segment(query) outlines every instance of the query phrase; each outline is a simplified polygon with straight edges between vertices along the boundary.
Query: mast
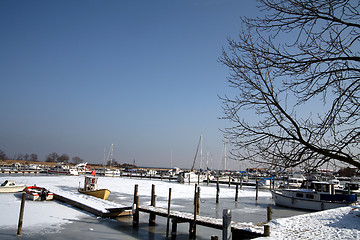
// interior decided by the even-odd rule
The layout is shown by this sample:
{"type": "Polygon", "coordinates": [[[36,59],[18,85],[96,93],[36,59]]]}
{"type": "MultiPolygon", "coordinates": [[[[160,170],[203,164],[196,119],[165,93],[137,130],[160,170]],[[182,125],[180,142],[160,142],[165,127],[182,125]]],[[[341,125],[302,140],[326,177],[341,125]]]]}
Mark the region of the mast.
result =
{"type": "Polygon", "coordinates": [[[200,144],[202,140],[202,135],[200,135],[200,138],[198,143],[196,152],[193,163],[191,170],[191,171],[195,170],[195,164],[197,156],[199,150],[200,144]]]}

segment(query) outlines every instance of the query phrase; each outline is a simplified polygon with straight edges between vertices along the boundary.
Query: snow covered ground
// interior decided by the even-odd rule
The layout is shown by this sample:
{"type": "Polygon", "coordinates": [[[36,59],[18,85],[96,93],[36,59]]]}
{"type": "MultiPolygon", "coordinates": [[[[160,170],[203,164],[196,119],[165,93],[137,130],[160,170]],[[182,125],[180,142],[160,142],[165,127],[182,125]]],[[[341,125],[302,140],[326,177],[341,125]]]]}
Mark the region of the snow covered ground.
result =
{"type": "MultiPolygon", "coordinates": [[[[157,207],[166,207],[169,188],[172,188],[172,199],[185,199],[192,200],[194,193],[194,185],[184,184],[157,180],[101,177],[98,182],[100,188],[107,188],[111,190],[109,201],[105,201],[81,194],[77,193],[78,186],[83,184],[83,176],[16,176],[0,175],[0,182],[7,180],[13,180],[19,183],[24,183],[28,185],[35,185],[45,187],[54,192],[82,202],[99,210],[105,212],[107,208],[127,206],[131,205],[131,200],[134,190],[134,185],[138,183],[140,199],[143,199],[140,205],[148,205],[152,184],[155,184],[157,197],[163,201],[157,201],[157,207]]],[[[342,208],[319,212],[315,212],[291,217],[273,220],[269,223],[271,230],[271,236],[263,239],[360,239],[360,208],[344,207],[342,208]]],[[[84,212],[53,201],[45,202],[38,202],[26,201],[25,205],[23,231],[27,231],[27,234],[42,232],[43,233],[61,232],[65,224],[90,216],[84,212]]],[[[21,200],[21,194],[0,194],[0,209],[1,213],[0,224],[0,229],[17,229],[20,204],[21,200]]],[[[214,199],[217,190],[213,187],[201,186],[201,199],[214,199]]],[[[220,192],[221,198],[232,198],[234,195],[234,188],[227,188],[223,187],[220,192]]],[[[255,197],[255,191],[250,190],[243,190],[239,193],[239,197],[255,197]]],[[[259,192],[259,197],[270,197],[270,192],[259,192]]],[[[181,208],[181,206],[172,205],[172,209],[181,208]]]]}

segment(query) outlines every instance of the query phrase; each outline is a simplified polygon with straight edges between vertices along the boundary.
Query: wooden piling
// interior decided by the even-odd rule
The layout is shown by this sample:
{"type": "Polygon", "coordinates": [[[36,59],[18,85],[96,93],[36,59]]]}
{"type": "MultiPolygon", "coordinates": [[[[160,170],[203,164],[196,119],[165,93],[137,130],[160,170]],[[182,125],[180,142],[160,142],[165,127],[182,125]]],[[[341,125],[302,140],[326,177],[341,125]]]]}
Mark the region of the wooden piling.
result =
{"type": "Polygon", "coordinates": [[[189,223],[189,239],[195,239],[196,237],[196,223],[198,208],[198,195],[199,195],[197,191],[195,192],[194,207],[194,220],[189,223]]]}
{"type": "Polygon", "coordinates": [[[223,212],[223,220],[222,239],[224,240],[228,240],[232,239],[231,232],[231,210],[229,209],[224,209],[223,212]]]}
{"type": "MultiPolygon", "coordinates": [[[[153,184],[152,183],[151,199],[151,206],[156,207],[156,200],[155,189],[155,185],[153,184]]],[[[149,220],[149,225],[152,226],[156,225],[156,214],[154,213],[150,213],[149,220]]]]}
{"type": "Polygon", "coordinates": [[[269,206],[267,208],[267,220],[268,222],[272,220],[272,208],[273,207],[269,206]]]}
{"type": "Polygon", "coordinates": [[[268,225],[264,225],[264,236],[269,237],[270,235],[270,226],[268,225]]]}
{"type": "Polygon", "coordinates": [[[172,220],[172,227],[171,236],[171,240],[176,240],[177,230],[177,220],[178,219],[174,218],[172,220]]]}
{"type": "Polygon", "coordinates": [[[219,194],[220,190],[219,185],[219,177],[217,177],[217,184],[216,189],[217,187],[216,196],[216,203],[219,203],[219,194]]]}
{"type": "Polygon", "coordinates": [[[243,180],[243,175],[241,175],[240,182],[240,190],[242,190],[243,180]]]}
{"type": "Polygon", "coordinates": [[[20,212],[19,217],[18,226],[17,235],[20,236],[22,232],[23,216],[24,212],[25,200],[25,193],[23,193],[22,196],[21,204],[20,208],[20,212]]]}
{"type": "Polygon", "coordinates": [[[228,186],[230,189],[231,185],[231,175],[229,175],[229,179],[228,186]]]}
{"type": "Polygon", "coordinates": [[[134,190],[134,196],[133,213],[133,225],[134,227],[138,227],[139,225],[139,201],[138,190],[138,186],[136,183],[134,190]]]}
{"type": "Polygon", "coordinates": [[[238,191],[239,185],[240,184],[236,183],[236,187],[235,196],[235,202],[239,201],[238,200],[238,191]]]}
{"type": "Polygon", "coordinates": [[[169,230],[170,214],[171,198],[171,193],[172,189],[170,187],[169,189],[168,203],[168,207],[167,220],[166,236],[167,239],[169,234],[169,230]]]}
{"type": "Polygon", "coordinates": [[[256,177],[256,202],[258,199],[258,193],[259,187],[258,180],[256,177]]]}

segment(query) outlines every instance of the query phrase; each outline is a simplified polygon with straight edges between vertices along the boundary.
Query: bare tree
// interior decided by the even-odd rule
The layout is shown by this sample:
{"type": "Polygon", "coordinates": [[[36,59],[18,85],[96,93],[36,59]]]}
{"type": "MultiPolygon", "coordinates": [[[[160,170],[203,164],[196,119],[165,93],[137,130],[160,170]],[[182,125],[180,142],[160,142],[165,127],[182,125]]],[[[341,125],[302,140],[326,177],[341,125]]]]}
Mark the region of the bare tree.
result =
{"type": "Polygon", "coordinates": [[[70,158],[67,154],[62,154],[62,155],[58,157],[57,161],[60,162],[68,163],[70,158]]]}
{"type": "Polygon", "coordinates": [[[260,0],[260,9],[268,13],[264,17],[250,18],[241,18],[243,26],[238,40],[228,38],[228,48],[224,49],[219,61],[229,68],[231,73],[228,79],[230,86],[236,90],[234,95],[221,97],[223,102],[224,118],[234,124],[224,130],[233,147],[232,156],[240,160],[249,160],[261,164],[272,164],[276,166],[291,167],[302,165],[309,167],[317,167],[325,164],[342,162],[360,168],[359,150],[360,136],[359,116],[360,84],[359,52],[360,40],[360,26],[359,1],[339,0],[260,0]]]}
{"type": "Polygon", "coordinates": [[[54,152],[50,154],[47,156],[47,157],[45,161],[48,162],[56,162],[59,157],[60,156],[56,153],[54,152]]]}
{"type": "Polygon", "coordinates": [[[77,156],[76,156],[72,158],[72,162],[75,164],[78,164],[84,162],[84,160],[77,156]]]}
{"type": "Polygon", "coordinates": [[[4,151],[0,149],[0,160],[6,160],[7,158],[7,157],[4,151]]]}
{"type": "Polygon", "coordinates": [[[30,161],[38,161],[38,155],[34,153],[33,152],[30,156],[30,161]]]}

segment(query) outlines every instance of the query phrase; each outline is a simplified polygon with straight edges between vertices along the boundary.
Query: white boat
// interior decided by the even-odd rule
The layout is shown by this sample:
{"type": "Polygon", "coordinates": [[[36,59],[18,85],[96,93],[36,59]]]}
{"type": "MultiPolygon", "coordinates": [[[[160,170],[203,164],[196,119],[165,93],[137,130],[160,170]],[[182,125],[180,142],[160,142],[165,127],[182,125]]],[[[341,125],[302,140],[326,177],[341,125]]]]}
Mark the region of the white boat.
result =
{"type": "Polygon", "coordinates": [[[177,181],[181,183],[193,183],[202,182],[206,180],[206,175],[203,175],[198,173],[192,172],[194,171],[188,172],[182,172],[184,171],[180,172],[179,173],[177,177],[177,181]]]}
{"type": "Polygon", "coordinates": [[[4,183],[1,184],[0,189],[0,193],[9,193],[20,192],[24,190],[26,186],[27,185],[22,184],[20,185],[17,184],[13,181],[9,180],[5,180],[4,183]]]}
{"type": "Polygon", "coordinates": [[[76,169],[69,166],[58,162],[56,166],[49,169],[48,172],[49,174],[53,174],[70,175],[75,175],[77,176],[79,174],[77,170],[76,169]]]}
{"type": "Polygon", "coordinates": [[[304,180],[304,178],[290,177],[288,180],[288,188],[300,188],[304,180]]]}
{"type": "Polygon", "coordinates": [[[354,194],[336,194],[333,185],[331,185],[327,182],[312,182],[310,189],[289,189],[277,190],[271,191],[275,204],[288,207],[318,211],[351,205],[357,204],[357,196],[354,194]]]}
{"type": "Polygon", "coordinates": [[[53,198],[53,193],[42,187],[34,186],[29,186],[25,188],[26,198],[35,201],[52,200],[53,198]]]}

